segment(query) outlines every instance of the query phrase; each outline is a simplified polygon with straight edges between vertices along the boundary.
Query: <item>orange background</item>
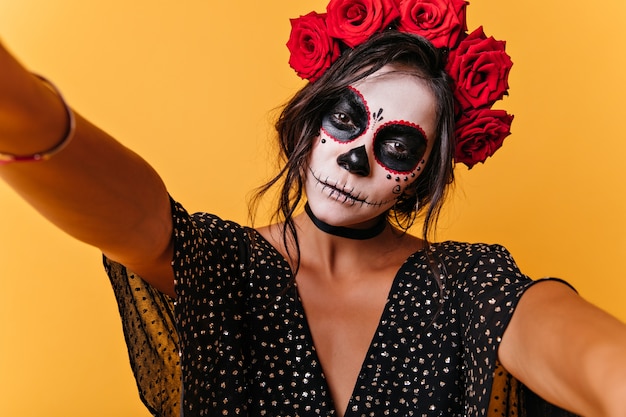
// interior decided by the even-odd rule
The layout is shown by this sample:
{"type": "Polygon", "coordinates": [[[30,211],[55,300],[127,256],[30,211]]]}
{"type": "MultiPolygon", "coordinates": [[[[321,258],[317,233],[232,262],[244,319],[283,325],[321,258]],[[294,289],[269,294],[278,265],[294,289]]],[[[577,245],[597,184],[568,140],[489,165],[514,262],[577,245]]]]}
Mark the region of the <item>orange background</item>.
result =
{"type": "MultiPolygon", "coordinates": [[[[2,0],[0,7],[0,37],[30,68],[56,81],[75,108],[150,161],[163,176],[172,194],[191,210],[204,210],[247,223],[246,202],[249,192],[274,170],[271,123],[277,109],[302,83],[287,65],[288,19],[314,10],[323,11],[327,1],[186,0],[179,2],[152,1],[2,0]]],[[[623,72],[626,62],[626,1],[604,0],[601,8],[579,0],[475,0],[468,10],[470,30],[482,24],[487,34],[505,40],[515,63],[510,79],[511,95],[500,105],[516,115],[512,136],[488,163],[469,170],[459,166],[456,192],[441,223],[438,238],[502,243],[512,251],[523,270],[533,277],[558,276],[573,282],[583,296],[626,321],[626,263],[626,184],[626,134],[623,72]]],[[[148,416],[138,398],[129,368],[113,295],[100,265],[99,252],[69,238],[41,219],[4,185],[0,184],[0,416],[148,416]]]]}

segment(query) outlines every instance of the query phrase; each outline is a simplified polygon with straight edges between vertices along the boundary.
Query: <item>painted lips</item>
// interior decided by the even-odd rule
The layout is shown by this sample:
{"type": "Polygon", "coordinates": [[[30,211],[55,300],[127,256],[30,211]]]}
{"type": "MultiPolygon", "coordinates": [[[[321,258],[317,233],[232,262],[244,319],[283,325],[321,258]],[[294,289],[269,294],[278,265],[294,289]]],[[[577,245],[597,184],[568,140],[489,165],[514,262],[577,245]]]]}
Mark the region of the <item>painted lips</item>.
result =
{"type": "Polygon", "coordinates": [[[361,192],[354,194],[354,188],[347,190],[345,186],[340,188],[337,181],[334,185],[327,180],[323,180],[311,170],[310,171],[311,175],[317,180],[318,184],[322,186],[322,192],[328,193],[328,197],[333,198],[337,201],[344,204],[347,203],[354,205],[359,204],[363,206],[364,205],[379,207],[388,202],[374,202],[368,201],[367,197],[361,198],[361,192]]]}

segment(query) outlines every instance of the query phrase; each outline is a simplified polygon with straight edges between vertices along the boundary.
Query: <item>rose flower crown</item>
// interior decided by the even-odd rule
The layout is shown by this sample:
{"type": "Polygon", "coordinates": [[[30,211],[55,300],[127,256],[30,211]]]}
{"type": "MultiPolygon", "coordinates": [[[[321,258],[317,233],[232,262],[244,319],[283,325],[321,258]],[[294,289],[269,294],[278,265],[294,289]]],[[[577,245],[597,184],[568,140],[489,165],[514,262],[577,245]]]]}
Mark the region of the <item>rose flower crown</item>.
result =
{"type": "Polygon", "coordinates": [[[463,163],[471,168],[478,162],[482,163],[498,149],[509,134],[513,116],[502,110],[492,109],[493,104],[508,93],[508,76],[513,62],[505,51],[505,42],[486,36],[481,26],[471,33],[467,33],[466,14],[467,0],[330,0],[325,13],[313,12],[295,19],[291,19],[291,33],[287,46],[291,54],[289,64],[301,78],[314,82],[339,58],[342,48],[353,48],[363,43],[375,34],[393,27],[397,31],[419,35],[427,39],[436,47],[448,49],[448,57],[445,69],[453,81],[453,90],[457,108],[455,161],[463,163]]]}

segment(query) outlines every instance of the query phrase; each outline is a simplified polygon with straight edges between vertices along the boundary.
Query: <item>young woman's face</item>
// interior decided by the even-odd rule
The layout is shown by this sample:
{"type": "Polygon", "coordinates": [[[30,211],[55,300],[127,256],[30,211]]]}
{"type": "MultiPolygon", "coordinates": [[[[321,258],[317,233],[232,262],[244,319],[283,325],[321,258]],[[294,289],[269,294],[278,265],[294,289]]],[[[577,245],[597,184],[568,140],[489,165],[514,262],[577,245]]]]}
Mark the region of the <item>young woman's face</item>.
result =
{"type": "Polygon", "coordinates": [[[370,226],[383,213],[390,209],[402,194],[410,191],[409,187],[421,173],[427,161],[436,133],[436,106],[434,96],[422,80],[414,75],[399,71],[388,66],[347,88],[334,106],[323,116],[320,134],[314,141],[309,161],[305,187],[308,200],[312,210],[318,218],[332,225],[357,228],[370,226]]]}

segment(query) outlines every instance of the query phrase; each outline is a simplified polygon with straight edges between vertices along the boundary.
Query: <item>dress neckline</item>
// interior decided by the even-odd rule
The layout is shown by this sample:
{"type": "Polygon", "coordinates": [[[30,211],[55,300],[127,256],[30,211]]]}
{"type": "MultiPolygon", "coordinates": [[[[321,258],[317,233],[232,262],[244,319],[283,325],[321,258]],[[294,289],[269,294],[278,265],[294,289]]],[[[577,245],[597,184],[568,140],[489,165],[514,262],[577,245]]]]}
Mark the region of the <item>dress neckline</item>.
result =
{"type": "MultiPolygon", "coordinates": [[[[402,263],[396,271],[389,289],[385,303],[380,315],[373,335],[361,365],[346,408],[344,412],[344,417],[353,417],[352,409],[360,396],[359,392],[365,389],[362,385],[362,381],[366,381],[368,372],[376,365],[375,360],[378,351],[384,344],[384,338],[390,331],[403,327],[410,327],[416,331],[410,338],[419,338],[419,327],[423,329],[433,322],[434,313],[431,308],[432,304],[427,295],[438,294],[439,287],[432,275],[432,271],[428,266],[427,251],[431,246],[427,246],[412,252],[402,263]],[[398,319],[405,307],[400,305],[403,297],[410,292],[423,300],[410,307],[421,313],[414,316],[415,321],[410,320],[398,319]],[[420,279],[411,280],[411,278],[419,278],[420,271],[414,266],[418,263],[425,266],[422,271],[426,274],[420,279]],[[418,262],[417,257],[423,258],[418,262]]],[[[293,287],[294,301],[302,322],[302,342],[308,345],[312,353],[315,366],[315,380],[326,395],[326,401],[333,416],[338,414],[331,393],[330,386],[323,370],[313,338],[311,329],[298,288],[294,273],[289,262],[278,249],[271,244],[264,236],[255,229],[251,229],[256,237],[260,237],[263,243],[269,247],[283,267],[287,268],[293,278],[289,285],[293,287]]]]}

